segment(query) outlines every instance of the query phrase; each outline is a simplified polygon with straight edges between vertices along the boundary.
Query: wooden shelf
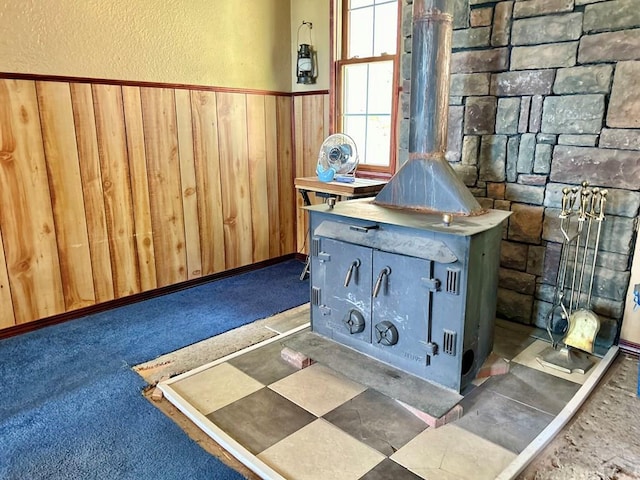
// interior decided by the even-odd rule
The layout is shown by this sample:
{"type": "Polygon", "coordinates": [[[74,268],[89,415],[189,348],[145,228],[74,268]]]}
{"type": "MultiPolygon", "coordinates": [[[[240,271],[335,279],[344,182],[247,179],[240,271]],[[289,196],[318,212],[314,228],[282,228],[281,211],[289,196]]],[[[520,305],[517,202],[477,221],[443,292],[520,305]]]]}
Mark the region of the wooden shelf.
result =
{"type": "Polygon", "coordinates": [[[295,189],[300,190],[315,192],[348,198],[357,198],[374,196],[385,186],[386,181],[361,178],[356,178],[354,182],[348,183],[334,181],[328,182],[323,182],[314,176],[312,177],[300,177],[295,179],[295,189]]]}

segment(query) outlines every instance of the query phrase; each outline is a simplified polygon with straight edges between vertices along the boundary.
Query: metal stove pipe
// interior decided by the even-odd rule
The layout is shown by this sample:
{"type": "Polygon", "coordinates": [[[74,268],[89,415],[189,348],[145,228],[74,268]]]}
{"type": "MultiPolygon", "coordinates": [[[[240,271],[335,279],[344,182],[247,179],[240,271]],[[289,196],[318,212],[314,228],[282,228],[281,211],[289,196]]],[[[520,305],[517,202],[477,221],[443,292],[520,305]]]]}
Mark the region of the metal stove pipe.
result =
{"type": "Polygon", "coordinates": [[[476,215],[484,212],[481,207],[468,189],[458,177],[446,158],[451,48],[452,25],[451,0],[413,0],[412,59],[410,103],[409,159],[374,199],[374,203],[390,207],[411,209],[432,212],[450,213],[456,215],[476,215]]]}

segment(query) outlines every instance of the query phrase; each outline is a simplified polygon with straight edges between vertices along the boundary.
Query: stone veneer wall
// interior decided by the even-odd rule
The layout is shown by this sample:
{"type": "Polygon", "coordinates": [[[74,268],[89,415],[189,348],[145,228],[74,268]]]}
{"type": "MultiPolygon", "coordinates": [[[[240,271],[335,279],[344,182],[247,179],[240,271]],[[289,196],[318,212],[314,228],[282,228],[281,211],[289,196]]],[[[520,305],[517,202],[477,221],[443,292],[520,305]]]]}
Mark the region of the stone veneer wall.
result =
{"type": "MultiPolygon", "coordinates": [[[[543,327],[552,302],[562,240],[558,217],[563,187],[580,185],[582,181],[610,190],[593,293],[593,310],[600,315],[602,325],[597,344],[607,346],[616,341],[623,314],[640,201],[640,5],[639,0],[532,0],[500,1],[470,0],[470,11],[462,0],[455,0],[450,99],[448,160],[484,207],[512,211],[502,244],[498,313],[500,317],[543,327]]],[[[407,158],[411,35],[411,1],[404,0],[402,77],[403,93],[403,118],[400,127],[400,162],[407,158]]]]}

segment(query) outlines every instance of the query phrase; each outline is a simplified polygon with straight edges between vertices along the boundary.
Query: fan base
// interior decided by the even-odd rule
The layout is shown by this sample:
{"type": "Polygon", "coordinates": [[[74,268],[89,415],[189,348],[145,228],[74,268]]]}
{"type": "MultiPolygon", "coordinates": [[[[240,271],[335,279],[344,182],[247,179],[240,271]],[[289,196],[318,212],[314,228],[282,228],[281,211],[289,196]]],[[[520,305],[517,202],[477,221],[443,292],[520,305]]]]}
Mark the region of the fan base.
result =
{"type": "Polygon", "coordinates": [[[335,181],[343,183],[354,183],[356,178],[352,175],[336,175],[334,179],[335,181]]]}

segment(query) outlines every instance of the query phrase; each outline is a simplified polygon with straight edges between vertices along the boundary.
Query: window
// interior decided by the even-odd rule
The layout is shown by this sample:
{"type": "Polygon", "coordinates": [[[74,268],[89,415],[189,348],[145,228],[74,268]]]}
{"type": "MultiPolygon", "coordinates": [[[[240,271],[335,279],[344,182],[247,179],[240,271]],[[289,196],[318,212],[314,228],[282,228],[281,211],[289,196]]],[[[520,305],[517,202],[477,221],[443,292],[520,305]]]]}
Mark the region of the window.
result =
{"type": "Polygon", "coordinates": [[[395,127],[399,95],[398,88],[398,17],[399,5],[397,0],[342,0],[334,26],[336,34],[337,57],[335,63],[335,130],[350,135],[356,142],[360,159],[359,171],[367,171],[373,174],[391,174],[395,166],[396,146],[395,127]]]}

